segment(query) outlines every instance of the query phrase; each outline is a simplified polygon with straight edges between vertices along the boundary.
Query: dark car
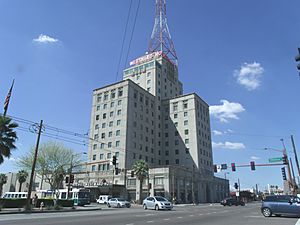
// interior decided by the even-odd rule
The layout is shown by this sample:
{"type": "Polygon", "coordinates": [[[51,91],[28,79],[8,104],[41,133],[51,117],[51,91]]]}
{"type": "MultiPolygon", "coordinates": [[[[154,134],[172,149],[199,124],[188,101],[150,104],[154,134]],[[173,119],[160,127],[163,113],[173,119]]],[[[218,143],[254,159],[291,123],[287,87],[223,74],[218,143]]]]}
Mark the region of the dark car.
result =
{"type": "Polygon", "coordinates": [[[226,206],[233,206],[231,205],[239,206],[237,205],[245,206],[245,202],[244,202],[241,200],[237,198],[227,198],[223,199],[220,203],[221,205],[226,206]]]}
{"type": "Polygon", "coordinates": [[[271,196],[266,196],[262,203],[261,210],[262,214],[266,217],[270,217],[273,213],[276,216],[285,215],[289,215],[300,216],[300,200],[297,196],[289,195],[273,195],[271,196]]]}

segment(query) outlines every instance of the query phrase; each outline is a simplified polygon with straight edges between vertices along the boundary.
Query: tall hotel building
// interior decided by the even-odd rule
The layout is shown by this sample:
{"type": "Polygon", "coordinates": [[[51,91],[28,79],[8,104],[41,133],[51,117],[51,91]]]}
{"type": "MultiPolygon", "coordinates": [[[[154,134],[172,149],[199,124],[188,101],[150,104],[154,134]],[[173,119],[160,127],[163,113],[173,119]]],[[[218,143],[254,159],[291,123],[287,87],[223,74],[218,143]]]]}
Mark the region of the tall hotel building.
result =
{"type": "Polygon", "coordinates": [[[156,0],[156,20],[151,39],[153,47],[156,41],[158,48],[152,48],[143,56],[132,61],[129,68],[124,70],[122,81],[103,87],[94,90],[91,116],[90,135],[87,169],[88,178],[85,185],[91,188],[95,196],[99,194],[107,194],[120,195],[135,200],[140,193],[137,193],[138,181],[135,177],[131,177],[130,171],[135,161],[143,158],[150,166],[149,175],[144,184],[143,197],[149,193],[153,195],[163,195],[178,202],[209,202],[218,201],[229,193],[228,181],[213,176],[213,160],[209,111],[209,106],[197,93],[184,94],[182,84],[179,80],[176,54],[169,33],[159,24],[167,27],[166,20],[157,24],[157,20],[165,19],[165,0],[156,0]],[[167,36],[169,43],[165,44],[165,40],[155,40],[157,31],[167,36]],[[119,171],[117,175],[111,162],[114,154],[117,158],[117,167],[119,171]],[[169,57],[168,52],[174,53],[169,57]],[[165,47],[170,48],[166,52],[165,47]]]}

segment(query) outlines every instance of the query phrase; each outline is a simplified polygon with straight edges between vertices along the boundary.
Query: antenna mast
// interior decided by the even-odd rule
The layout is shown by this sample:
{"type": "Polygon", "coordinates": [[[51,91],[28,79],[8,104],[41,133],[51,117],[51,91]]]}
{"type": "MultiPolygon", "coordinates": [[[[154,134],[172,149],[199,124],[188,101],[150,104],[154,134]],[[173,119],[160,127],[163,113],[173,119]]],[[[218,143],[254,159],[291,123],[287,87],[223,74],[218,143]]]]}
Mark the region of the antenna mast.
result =
{"type": "Polygon", "coordinates": [[[166,0],[156,0],[155,19],[155,21],[151,37],[149,44],[148,51],[149,53],[156,52],[161,52],[166,56],[170,59],[169,60],[177,66],[178,64],[178,60],[174,46],[168,27],[167,23],[166,10],[166,0]]]}

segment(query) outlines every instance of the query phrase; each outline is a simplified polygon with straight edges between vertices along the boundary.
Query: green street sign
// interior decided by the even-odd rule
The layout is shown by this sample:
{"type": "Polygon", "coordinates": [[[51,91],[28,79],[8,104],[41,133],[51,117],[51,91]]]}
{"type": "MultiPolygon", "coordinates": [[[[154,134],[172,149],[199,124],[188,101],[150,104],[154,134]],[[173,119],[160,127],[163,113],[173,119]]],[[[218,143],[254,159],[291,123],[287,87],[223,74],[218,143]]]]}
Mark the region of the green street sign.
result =
{"type": "Polygon", "coordinates": [[[274,162],[278,162],[283,161],[283,158],[282,157],[278,157],[276,158],[270,158],[269,161],[270,163],[274,162]]]}

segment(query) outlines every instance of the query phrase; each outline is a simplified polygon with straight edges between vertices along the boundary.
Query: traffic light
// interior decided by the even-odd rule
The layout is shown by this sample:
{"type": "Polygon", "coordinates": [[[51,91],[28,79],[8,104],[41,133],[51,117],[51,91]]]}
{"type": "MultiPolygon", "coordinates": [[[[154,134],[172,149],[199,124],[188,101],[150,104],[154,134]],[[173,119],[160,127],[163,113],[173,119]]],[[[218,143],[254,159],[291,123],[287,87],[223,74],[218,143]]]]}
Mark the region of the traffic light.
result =
{"type": "Polygon", "coordinates": [[[287,155],[283,155],[282,160],[283,158],[283,164],[288,164],[287,155]]]}
{"type": "MultiPolygon", "coordinates": [[[[300,61],[300,48],[298,48],[298,54],[295,58],[295,61],[298,62],[300,61]]],[[[297,68],[300,73],[300,63],[298,63],[297,68]]]]}
{"type": "Polygon", "coordinates": [[[134,177],[134,171],[131,171],[131,177],[134,177]]]}
{"type": "Polygon", "coordinates": [[[118,175],[119,173],[119,169],[117,168],[115,168],[115,175],[118,175]]]}
{"type": "Polygon", "coordinates": [[[287,180],[286,176],[285,167],[282,167],[281,169],[283,180],[287,180]]]}
{"type": "Polygon", "coordinates": [[[255,170],[255,162],[253,161],[250,162],[251,170],[255,170]]]}
{"type": "Polygon", "coordinates": [[[67,176],[65,180],[65,183],[68,184],[69,182],[69,177],[67,176]]]}
{"type": "Polygon", "coordinates": [[[112,161],[112,163],[115,167],[116,165],[117,157],[114,155],[112,161]]]}
{"type": "Polygon", "coordinates": [[[217,173],[217,165],[214,165],[214,172],[217,173]]]}
{"type": "Polygon", "coordinates": [[[237,189],[238,189],[238,183],[234,183],[234,188],[237,189]]]}
{"type": "Polygon", "coordinates": [[[74,175],[72,173],[70,176],[70,183],[73,183],[74,181],[74,175]]]}
{"type": "Polygon", "coordinates": [[[233,172],[237,170],[236,169],[235,163],[231,163],[231,167],[233,172]]]}

